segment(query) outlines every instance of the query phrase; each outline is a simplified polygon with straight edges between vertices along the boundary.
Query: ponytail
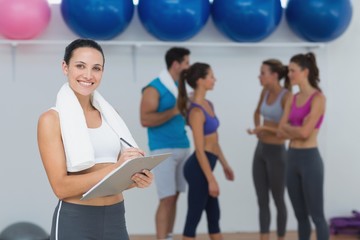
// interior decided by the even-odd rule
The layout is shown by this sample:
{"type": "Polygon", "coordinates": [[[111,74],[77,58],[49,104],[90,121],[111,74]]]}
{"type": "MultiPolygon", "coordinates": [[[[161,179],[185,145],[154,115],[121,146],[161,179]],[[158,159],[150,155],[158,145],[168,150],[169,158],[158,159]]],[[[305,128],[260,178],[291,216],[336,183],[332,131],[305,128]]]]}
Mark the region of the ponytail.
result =
{"type": "Polygon", "coordinates": [[[182,116],[186,117],[187,113],[188,93],[187,95],[186,84],[186,80],[187,70],[183,70],[180,75],[180,77],[178,85],[178,93],[177,106],[182,116]]]}
{"type": "Polygon", "coordinates": [[[283,66],[283,75],[282,75],[284,79],[284,88],[290,91],[292,90],[292,85],[291,87],[290,79],[288,75],[288,66],[283,66]]]}

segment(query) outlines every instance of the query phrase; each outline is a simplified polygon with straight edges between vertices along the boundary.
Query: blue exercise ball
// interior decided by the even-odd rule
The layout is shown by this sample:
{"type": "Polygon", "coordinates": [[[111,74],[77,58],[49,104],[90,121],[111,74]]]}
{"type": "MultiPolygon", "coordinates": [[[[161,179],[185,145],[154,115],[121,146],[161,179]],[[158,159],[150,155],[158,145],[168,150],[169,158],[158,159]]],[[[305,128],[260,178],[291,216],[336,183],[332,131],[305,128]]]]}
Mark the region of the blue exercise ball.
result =
{"type": "Polygon", "coordinates": [[[19,222],[11,225],[5,228],[0,234],[0,239],[3,240],[48,240],[49,238],[49,234],[45,232],[42,228],[32,223],[28,222],[19,222]]]}
{"type": "Polygon", "coordinates": [[[282,15],[283,9],[282,9],[280,0],[214,0],[212,6],[211,12],[215,25],[220,32],[231,39],[238,42],[257,42],[262,40],[269,36],[277,27],[279,25],[282,15]]]}
{"type": "Polygon", "coordinates": [[[61,5],[61,11],[63,19],[69,28],[78,35],[85,38],[89,38],[99,40],[108,40],[113,38],[125,30],[131,21],[134,13],[134,5],[132,0],[85,0],[87,1],[79,0],[62,0],[61,5]]]}
{"type": "Polygon", "coordinates": [[[148,32],[159,40],[168,41],[184,41],[189,39],[198,33],[203,27],[209,18],[210,12],[210,4],[209,0],[139,0],[138,9],[138,13],[142,24],[148,32]]]}
{"type": "Polygon", "coordinates": [[[335,39],[344,33],[350,23],[352,16],[352,8],[350,0],[289,0],[286,10],[286,18],[289,26],[296,35],[308,41],[315,42],[327,42],[335,39]]]}

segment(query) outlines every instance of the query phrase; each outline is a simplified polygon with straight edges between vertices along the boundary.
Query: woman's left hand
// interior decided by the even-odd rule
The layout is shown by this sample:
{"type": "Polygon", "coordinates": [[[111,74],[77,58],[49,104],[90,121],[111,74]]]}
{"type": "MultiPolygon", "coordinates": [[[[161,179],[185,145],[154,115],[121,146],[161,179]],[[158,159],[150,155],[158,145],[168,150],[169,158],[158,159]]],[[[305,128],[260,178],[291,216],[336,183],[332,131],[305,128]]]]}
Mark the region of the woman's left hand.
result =
{"type": "Polygon", "coordinates": [[[153,173],[148,170],[144,169],[142,172],[136,173],[133,175],[131,179],[134,181],[136,187],[141,188],[145,188],[151,185],[151,184],[153,180],[153,173]]]}
{"type": "Polygon", "coordinates": [[[227,180],[233,181],[235,177],[232,169],[230,166],[226,165],[223,169],[227,180]]]}

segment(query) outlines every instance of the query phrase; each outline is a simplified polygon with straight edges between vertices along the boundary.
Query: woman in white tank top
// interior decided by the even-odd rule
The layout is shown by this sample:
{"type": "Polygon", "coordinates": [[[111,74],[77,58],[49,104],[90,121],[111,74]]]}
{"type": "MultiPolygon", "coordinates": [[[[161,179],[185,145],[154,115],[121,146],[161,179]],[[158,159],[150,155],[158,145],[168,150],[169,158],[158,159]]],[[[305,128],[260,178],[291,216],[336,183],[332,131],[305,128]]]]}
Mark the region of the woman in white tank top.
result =
{"type": "MultiPolygon", "coordinates": [[[[67,165],[69,158],[67,151],[69,147],[62,138],[64,133],[60,125],[61,121],[57,110],[51,109],[41,115],[38,124],[38,144],[43,164],[52,188],[59,201],[54,213],[51,235],[51,239],[71,240],[94,239],[104,239],[108,240],[117,239],[129,239],[125,223],[125,212],[122,193],[103,197],[98,197],[87,200],[80,200],[83,194],[91,188],[109,173],[127,160],[144,155],[143,151],[137,148],[128,148],[120,151],[120,140],[118,135],[111,129],[103,116],[93,104],[92,99],[94,92],[100,84],[104,68],[104,57],[102,49],[96,42],[86,39],[77,39],[66,47],[64,59],[62,66],[64,73],[67,77],[71,94],[75,94],[84,115],[90,138],[90,145],[94,149],[95,163],[91,166],[80,170],[70,171],[67,165]]],[[[128,188],[135,187],[143,188],[149,186],[153,179],[152,173],[146,169],[142,173],[135,173],[132,178],[134,183],[128,188]]]]}

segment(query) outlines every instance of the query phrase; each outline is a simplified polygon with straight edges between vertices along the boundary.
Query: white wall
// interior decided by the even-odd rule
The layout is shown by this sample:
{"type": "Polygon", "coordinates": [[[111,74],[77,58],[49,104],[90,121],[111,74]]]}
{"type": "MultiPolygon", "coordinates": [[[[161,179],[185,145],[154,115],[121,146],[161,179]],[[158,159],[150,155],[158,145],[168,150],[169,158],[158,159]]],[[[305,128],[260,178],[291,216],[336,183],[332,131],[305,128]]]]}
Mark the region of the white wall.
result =
{"type": "MultiPolygon", "coordinates": [[[[56,94],[65,79],[61,71],[61,62],[65,45],[76,37],[65,25],[60,15],[59,6],[53,6],[53,15],[48,30],[38,39],[43,40],[68,40],[61,44],[21,44],[14,49],[6,44],[0,44],[1,82],[0,107],[2,111],[0,129],[2,163],[0,178],[0,231],[10,224],[20,221],[29,221],[42,226],[45,230],[50,231],[52,214],[57,201],[50,187],[38,153],[36,138],[36,126],[39,115],[54,104],[56,94]]],[[[256,140],[244,131],[252,125],[252,115],[261,89],[257,78],[261,61],[267,58],[275,57],[287,62],[292,55],[310,50],[300,47],[223,47],[190,47],[192,52],[191,61],[203,61],[211,64],[218,80],[215,89],[208,97],[214,102],[221,124],[219,131],[222,148],[236,174],[235,182],[226,182],[219,165],[215,171],[221,186],[220,200],[222,211],[221,227],[224,232],[245,231],[258,231],[257,205],[251,175],[251,163],[256,140]]],[[[355,186],[359,179],[360,162],[358,158],[357,144],[360,133],[360,115],[356,105],[360,83],[358,76],[358,67],[360,48],[360,1],[353,1],[354,10],[352,23],[344,35],[322,48],[310,49],[317,54],[321,72],[322,86],[327,98],[327,111],[320,137],[320,150],[323,156],[326,170],[325,189],[325,203],[327,218],[348,213],[353,209],[359,208],[360,192],[355,186]]],[[[106,60],[105,74],[100,91],[118,110],[129,126],[141,147],[148,151],[146,131],[139,123],[139,107],[142,87],[159,73],[164,66],[163,55],[169,46],[144,46],[134,49],[129,46],[104,45],[106,60]]],[[[157,205],[155,185],[145,190],[136,189],[125,192],[126,212],[128,229],[131,234],[154,233],[154,216],[157,205]]],[[[146,33],[135,16],[129,28],[121,35],[113,40],[136,41],[157,41],[146,33]]],[[[207,25],[198,36],[194,37],[190,42],[229,42],[215,29],[210,19],[207,25]]],[[[302,42],[289,30],[284,20],[280,27],[264,42],[302,42]]],[[[181,233],[184,222],[186,209],[186,193],[180,197],[175,233],[181,233]]],[[[288,229],[296,229],[296,223],[289,200],[287,199],[289,215],[288,229]]],[[[197,232],[207,232],[204,218],[197,232]]],[[[275,229],[275,217],[273,213],[271,229],[275,229]]]]}

